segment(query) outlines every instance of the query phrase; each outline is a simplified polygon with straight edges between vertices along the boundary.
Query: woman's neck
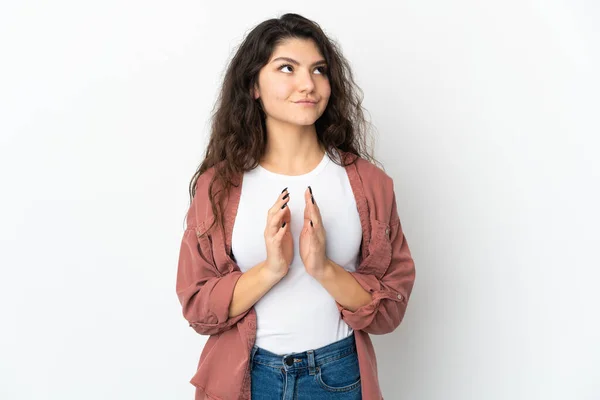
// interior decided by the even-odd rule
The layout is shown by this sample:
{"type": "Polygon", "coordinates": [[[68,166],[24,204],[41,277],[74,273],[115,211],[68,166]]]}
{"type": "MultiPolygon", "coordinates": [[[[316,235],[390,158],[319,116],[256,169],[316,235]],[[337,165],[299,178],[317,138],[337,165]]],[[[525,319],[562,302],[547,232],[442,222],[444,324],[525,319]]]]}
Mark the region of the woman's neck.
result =
{"type": "Polygon", "coordinates": [[[325,148],[319,143],[314,126],[309,126],[297,127],[301,129],[281,131],[276,133],[272,132],[267,134],[267,143],[265,151],[260,161],[260,165],[266,169],[275,173],[287,175],[300,175],[311,171],[321,162],[325,153],[325,148]]]}

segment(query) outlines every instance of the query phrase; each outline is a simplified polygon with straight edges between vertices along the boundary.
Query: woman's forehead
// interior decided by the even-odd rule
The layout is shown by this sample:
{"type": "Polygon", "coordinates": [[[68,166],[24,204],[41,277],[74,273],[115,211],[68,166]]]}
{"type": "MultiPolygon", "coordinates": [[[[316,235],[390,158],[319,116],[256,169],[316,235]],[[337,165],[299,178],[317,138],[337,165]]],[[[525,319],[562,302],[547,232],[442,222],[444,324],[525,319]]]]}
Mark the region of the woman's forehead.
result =
{"type": "Polygon", "coordinates": [[[274,49],[270,59],[271,61],[279,57],[284,57],[291,58],[300,62],[306,61],[309,64],[320,60],[322,57],[321,53],[315,42],[311,39],[288,38],[277,45],[274,49]]]}

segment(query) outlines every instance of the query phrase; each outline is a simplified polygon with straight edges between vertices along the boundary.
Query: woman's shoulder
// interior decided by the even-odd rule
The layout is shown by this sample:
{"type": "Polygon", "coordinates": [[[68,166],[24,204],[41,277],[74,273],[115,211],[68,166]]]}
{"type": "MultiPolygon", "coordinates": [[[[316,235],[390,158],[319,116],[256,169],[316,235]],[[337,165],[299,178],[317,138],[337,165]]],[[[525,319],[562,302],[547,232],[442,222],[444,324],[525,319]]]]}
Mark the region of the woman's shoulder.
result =
{"type": "Polygon", "coordinates": [[[392,183],[393,179],[388,175],[384,169],[372,162],[358,155],[342,151],[339,151],[343,158],[350,162],[353,162],[356,168],[357,173],[361,178],[363,185],[367,184],[372,185],[381,185],[382,183],[388,185],[392,183]]]}
{"type": "MultiPolygon", "coordinates": [[[[205,225],[209,221],[210,223],[213,213],[211,203],[211,193],[216,193],[216,186],[211,189],[211,184],[218,168],[221,163],[215,165],[208,168],[198,175],[195,185],[195,190],[190,210],[188,213],[188,226],[201,227],[205,225]]],[[[214,182],[218,185],[217,181],[214,182]]]]}
{"type": "MultiPolygon", "coordinates": [[[[204,198],[210,197],[209,189],[217,170],[226,161],[224,160],[208,168],[199,175],[196,182],[195,189],[196,196],[204,198]]],[[[213,194],[215,191],[213,188],[213,194]]]]}

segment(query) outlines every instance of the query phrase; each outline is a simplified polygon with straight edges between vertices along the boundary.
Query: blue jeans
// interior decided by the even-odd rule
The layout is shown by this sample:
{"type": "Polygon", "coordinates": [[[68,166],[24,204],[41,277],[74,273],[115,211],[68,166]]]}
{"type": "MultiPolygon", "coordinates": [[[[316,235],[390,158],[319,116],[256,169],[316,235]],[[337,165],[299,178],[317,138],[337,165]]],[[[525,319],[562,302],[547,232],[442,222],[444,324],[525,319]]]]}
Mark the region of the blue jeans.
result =
{"type": "Polygon", "coordinates": [[[317,349],[282,355],[278,355],[261,348],[254,346],[251,353],[251,400],[362,400],[360,374],[355,342],[354,333],[346,338],[317,349]]]}

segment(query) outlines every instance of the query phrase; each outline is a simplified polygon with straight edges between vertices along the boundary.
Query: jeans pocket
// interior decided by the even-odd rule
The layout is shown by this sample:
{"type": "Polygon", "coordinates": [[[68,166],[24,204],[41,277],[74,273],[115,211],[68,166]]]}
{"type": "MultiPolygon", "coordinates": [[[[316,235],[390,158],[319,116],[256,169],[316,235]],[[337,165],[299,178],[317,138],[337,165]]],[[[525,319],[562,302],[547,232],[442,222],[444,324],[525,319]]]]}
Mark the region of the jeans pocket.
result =
{"type": "Polygon", "coordinates": [[[351,391],[360,387],[361,381],[358,360],[356,351],[334,361],[318,366],[315,378],[318,384],[327,391],[332,392],[346,392],[351,391]]]}

